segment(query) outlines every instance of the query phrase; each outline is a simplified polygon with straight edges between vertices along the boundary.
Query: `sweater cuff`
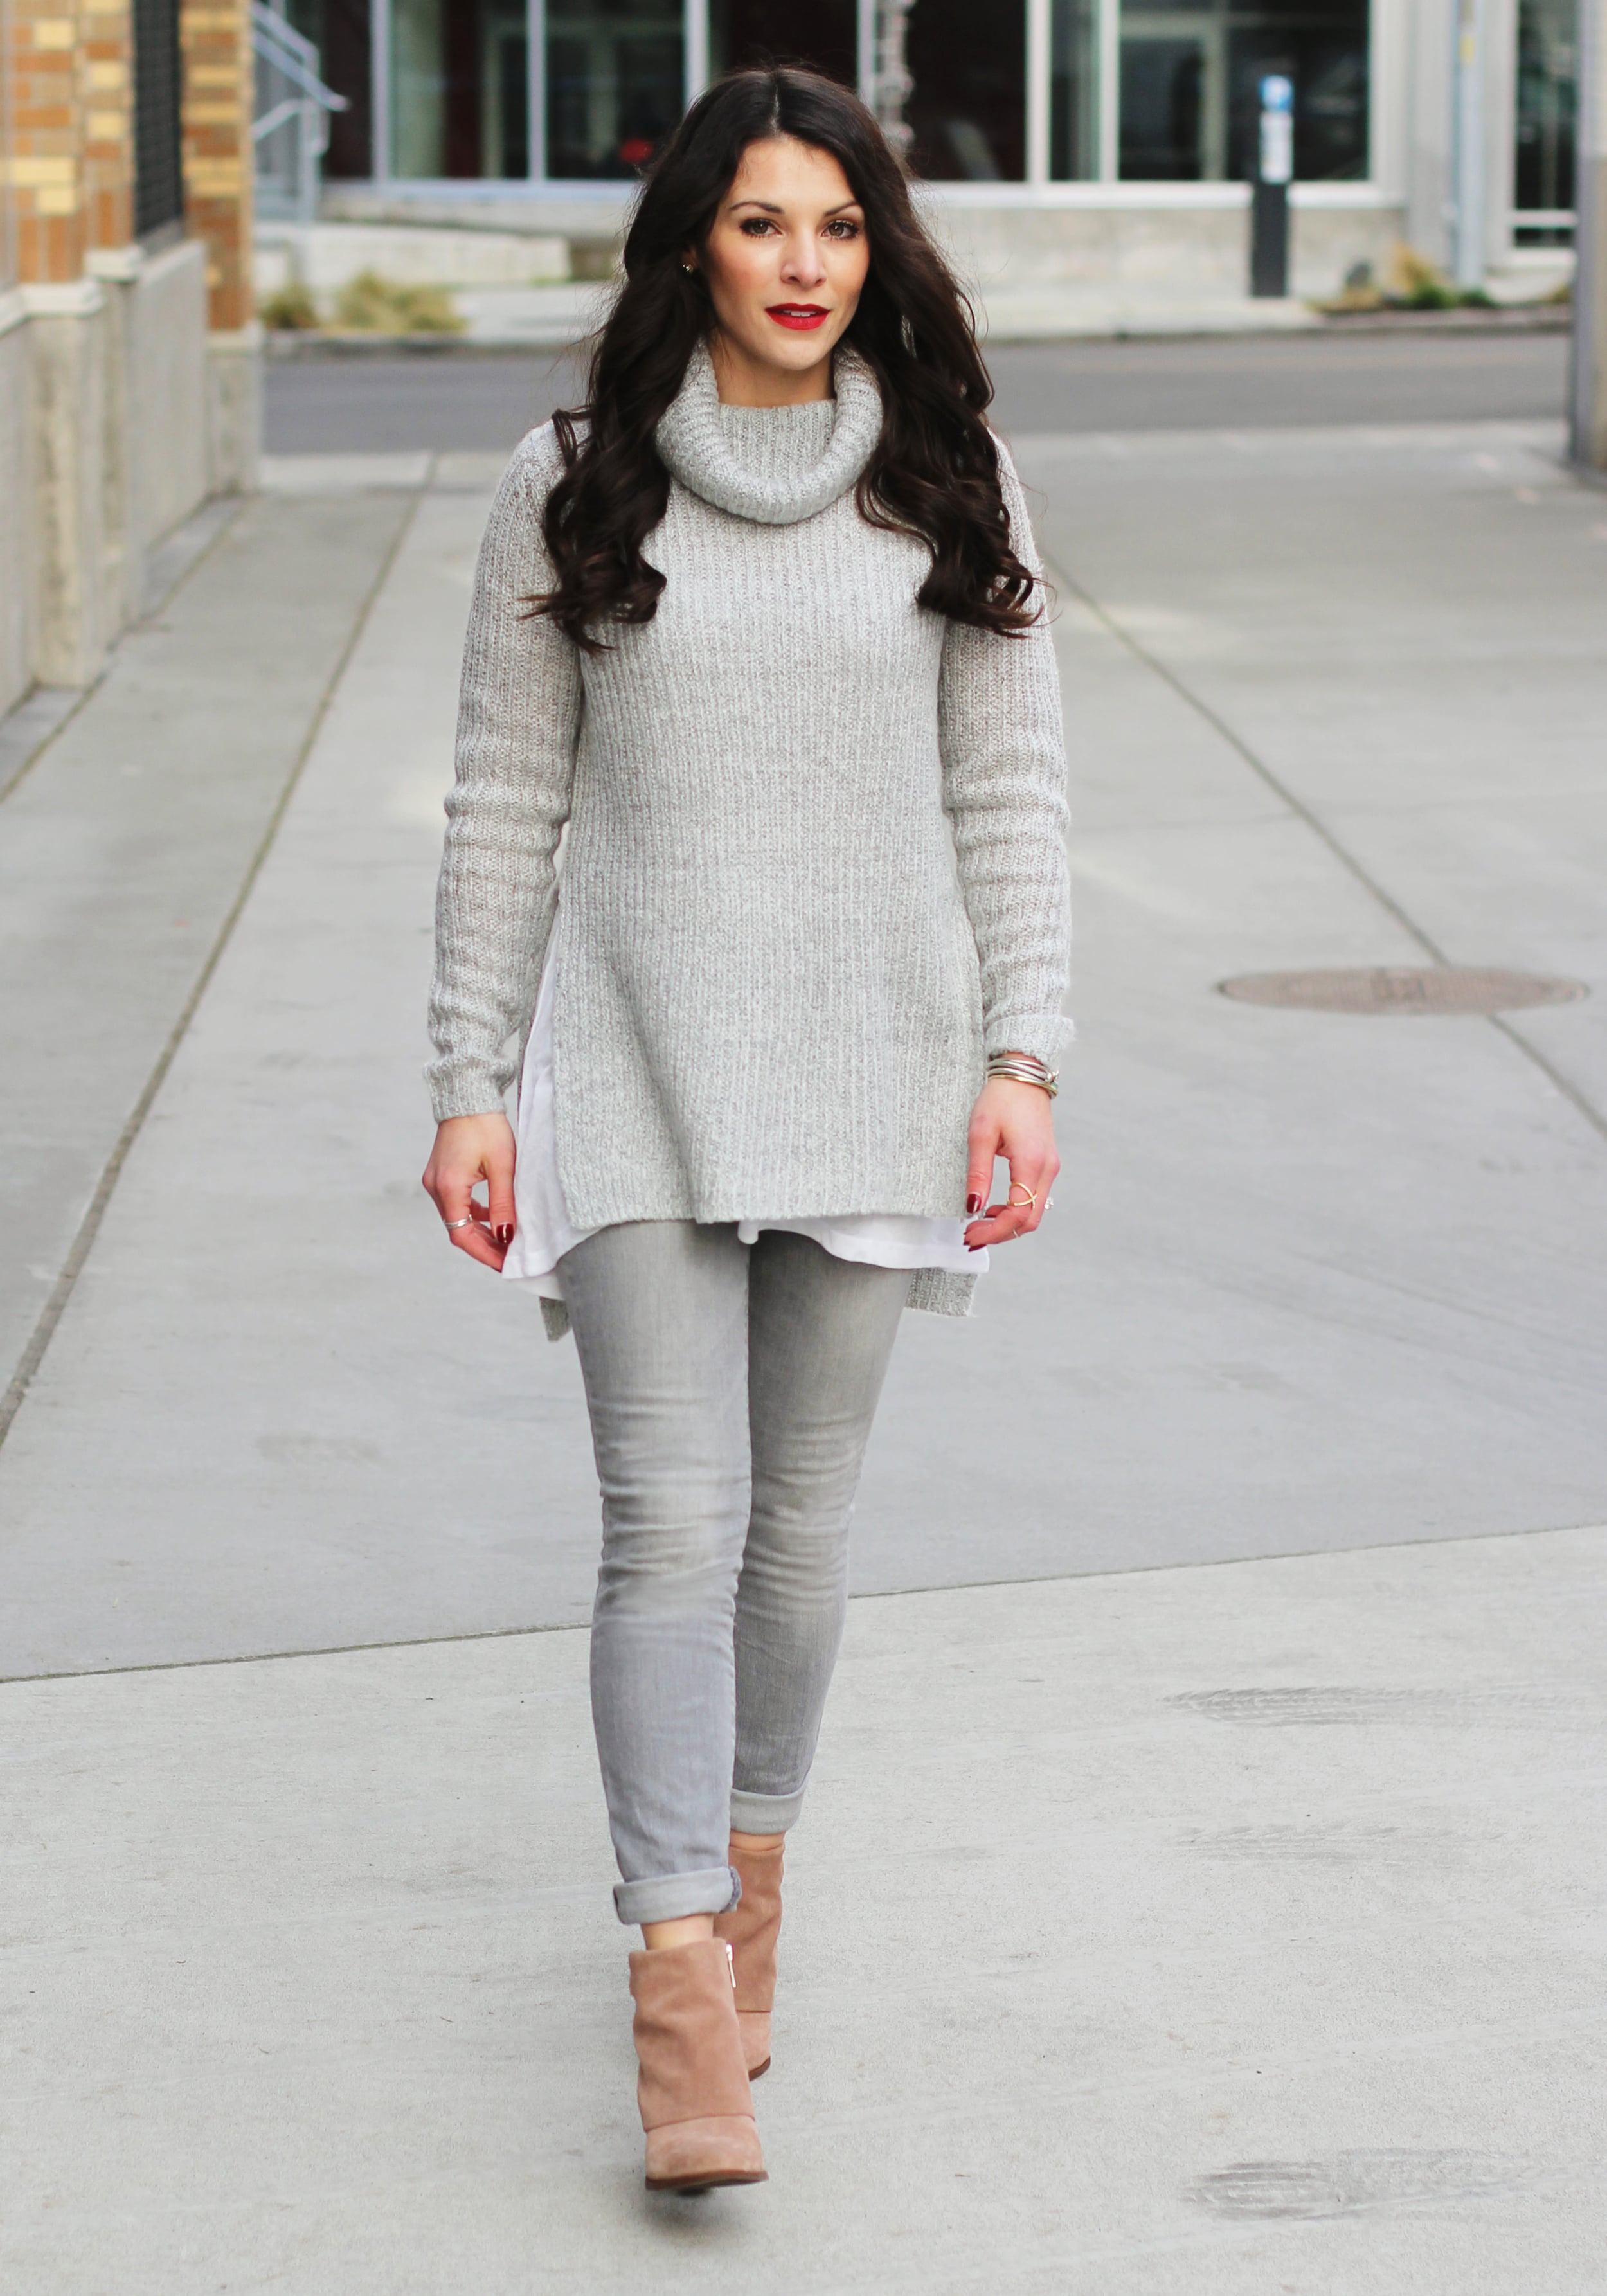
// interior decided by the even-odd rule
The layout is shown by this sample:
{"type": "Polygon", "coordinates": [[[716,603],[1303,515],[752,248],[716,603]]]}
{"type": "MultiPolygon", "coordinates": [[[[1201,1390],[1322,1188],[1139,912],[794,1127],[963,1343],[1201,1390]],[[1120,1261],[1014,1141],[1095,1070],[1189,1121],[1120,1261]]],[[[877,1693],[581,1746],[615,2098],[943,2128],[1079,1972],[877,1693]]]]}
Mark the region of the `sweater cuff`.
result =
{"type": "Polygon", "coordinates": [[[438,1067],[427,1071],[434,1118],[438,1123],[455,1118],[492,1113],[504,1114],[505,1085],[498,1070],[480,1062],[461,1062],[444,1070],[438,1067]]]}
{"type": "Polygon", "coordinates": [[[1037,1058],[1052,1068],[1063,1046],[1070,1041],[1073,1032],[1072,1023],[1065,1015],[1056,1013],[1004,1014],[989,1017],[985,1025],[984,1047],[986,1056],[1013,1050],[1037,1058]]]}

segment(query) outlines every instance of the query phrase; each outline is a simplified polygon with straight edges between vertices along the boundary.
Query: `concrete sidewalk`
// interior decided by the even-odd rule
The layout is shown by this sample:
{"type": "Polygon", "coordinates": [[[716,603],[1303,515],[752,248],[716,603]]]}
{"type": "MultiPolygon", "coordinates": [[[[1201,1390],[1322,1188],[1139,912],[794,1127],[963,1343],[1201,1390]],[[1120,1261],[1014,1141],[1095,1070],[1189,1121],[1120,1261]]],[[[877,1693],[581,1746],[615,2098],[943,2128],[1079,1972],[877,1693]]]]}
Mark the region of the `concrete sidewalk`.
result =
{"type": "Polygon", "coordinates": [[[642,2193],[624,1964],[589,1737],[583,1633],[11,1685],[0,1704],[11,1765],[7,1928],[18,2048],[6,2074],[5,2284],[29,2296],[169,2296],[266,2286],[309,2296],[515,2296],[521,2292],[1024,2292],[1050,2296],[1595,2296],[1603,2238],[1601,1938],[1607,1720],[1599,1650],[1607,1534],[1599,1530],[902,1597],[857,1603],[811,1798],[792,1848],[775,2065],[755,2091],[772,2178],[760,2191],[663,2201],[642,2193]]]}
{"type": "Polygon", "coordinates": [[[582,1693],[596,1503],[573,1349],[545,1344],[532,1303],[443,1250],[422,1194],[422,1005],[462,623],[495,457],[297,458],[229,529],[0,806],[11,933],[0,947],[9,1098],[6,1365],[32,1374],[0,1458],[0,1698],[24,1849],[8,1862],[18,1961],[11,2278],[32,2292],[274,2284],[309,2291],[708,2284],[1157,2291],[1584,2291],[1600,2250],[1593,2033],[1599,1987],[1600,1578],[1606,1514],[1607,776],[1607,507],[1561,473],[1552,425],[1018,439],[1060,584],[1081,928],[1060,1209],[1031,1251],[1000,1255],[970,1324],[909,1319],[859,1506],[852,1637],[798,1870],[791,2062],[761,2095],[776,2178],[763,2195],[652,2211],[636,2192],[621,1975],[582,1693]],[[1582,977],[1591,999],[1494,1023],[1267,1012],[1214,993],[1241,971],[1418,961],[1426,951],[1582,977]]]}

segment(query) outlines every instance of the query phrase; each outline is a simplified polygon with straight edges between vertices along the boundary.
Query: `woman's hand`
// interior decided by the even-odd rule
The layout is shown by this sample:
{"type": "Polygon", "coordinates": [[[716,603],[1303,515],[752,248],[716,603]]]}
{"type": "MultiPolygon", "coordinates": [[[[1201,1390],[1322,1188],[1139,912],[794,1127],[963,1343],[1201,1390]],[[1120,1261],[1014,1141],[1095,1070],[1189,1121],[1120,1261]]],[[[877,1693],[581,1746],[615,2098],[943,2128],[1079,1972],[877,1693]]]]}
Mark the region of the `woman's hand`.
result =
{"type": "Polygon", "coordinates": [[[967,1213],[974,1215],[963,1238],[972,1250],[1009,1241],[1037,1228],[1046,1208],[1050,1190],[1061,1167],[1054,1144],[1051,1097],[1038,1086],[1004,1078],[990,1078],[975,1103],[970,1125],[967,1213]],[[1006,1203],[987,1206],[996,1156],[1006,1159],[1012,1177],[1006,1203]]]}
{"type": "Polygon", "coordinates": [[[495,1270],[501,1269],[515,1230],[513,1181],[516,1154],[514,1136],[506,1118],[498,1112],[448,1119],[439,1125],[433,1149],[422,1184],[436,1204],[453,1244],[495,1270]],[[488,1199],[484,1204],[474,1201],[472,1190],[483,1180],[488,1199]]]}

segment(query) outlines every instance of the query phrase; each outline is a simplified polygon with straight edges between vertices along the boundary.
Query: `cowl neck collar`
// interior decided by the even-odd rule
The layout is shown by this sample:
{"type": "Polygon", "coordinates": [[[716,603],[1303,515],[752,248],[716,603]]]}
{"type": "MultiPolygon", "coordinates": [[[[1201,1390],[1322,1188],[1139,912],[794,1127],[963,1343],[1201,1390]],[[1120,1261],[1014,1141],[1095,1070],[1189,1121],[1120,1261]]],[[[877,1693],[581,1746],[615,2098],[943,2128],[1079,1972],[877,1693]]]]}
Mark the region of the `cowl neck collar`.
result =
{"type": "Polygon", "coordinates": [[[700,341],[690,361],[680,390],[657,427],[654,443],[670,473],[690,490],[717,508],[763,524],[786,524],[808,518],[830,505],[856,484],[880,440],[882,403],[873,374],[863,357],[848,344],[839,345],[833,359],[834,399],[774,409],[721,406],[708,345],[700,341]]]}

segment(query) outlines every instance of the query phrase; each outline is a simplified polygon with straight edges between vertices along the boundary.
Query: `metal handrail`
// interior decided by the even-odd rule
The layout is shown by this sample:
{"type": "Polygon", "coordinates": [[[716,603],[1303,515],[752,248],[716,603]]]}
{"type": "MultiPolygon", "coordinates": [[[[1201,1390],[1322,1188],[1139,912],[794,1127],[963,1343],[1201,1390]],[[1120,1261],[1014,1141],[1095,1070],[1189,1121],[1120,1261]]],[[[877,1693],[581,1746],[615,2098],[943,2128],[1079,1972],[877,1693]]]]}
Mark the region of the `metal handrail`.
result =
{"type": "MultiPolygon", "coordinates": [[[[319,49],[264,0],[252,0],[250,16],[254,53],[262,64],[297,92],[270,105],[251,125],[251,140],[260,153],[268,138],[294,127],[296,141],[292,165],[283,171],[293,185],[283,196],[298,220],[310,223],[316,215],[322,156],[328,147],[330,115],[350,109],[348,100],[327,86],[321,78],[319,49]]],[[[259,160],[259,209],[269,211],[273,196],[263,197],[275,177],[262,172],[259,160]]]]}
{"type": "Polygon", "coordinates": [[[324,111],[348,110],[350,101],[328,87],[317,74],[320,60],[318,47],[261,0],[252,0],[251,15],[254,49],[272,62],[324,111]]]}

